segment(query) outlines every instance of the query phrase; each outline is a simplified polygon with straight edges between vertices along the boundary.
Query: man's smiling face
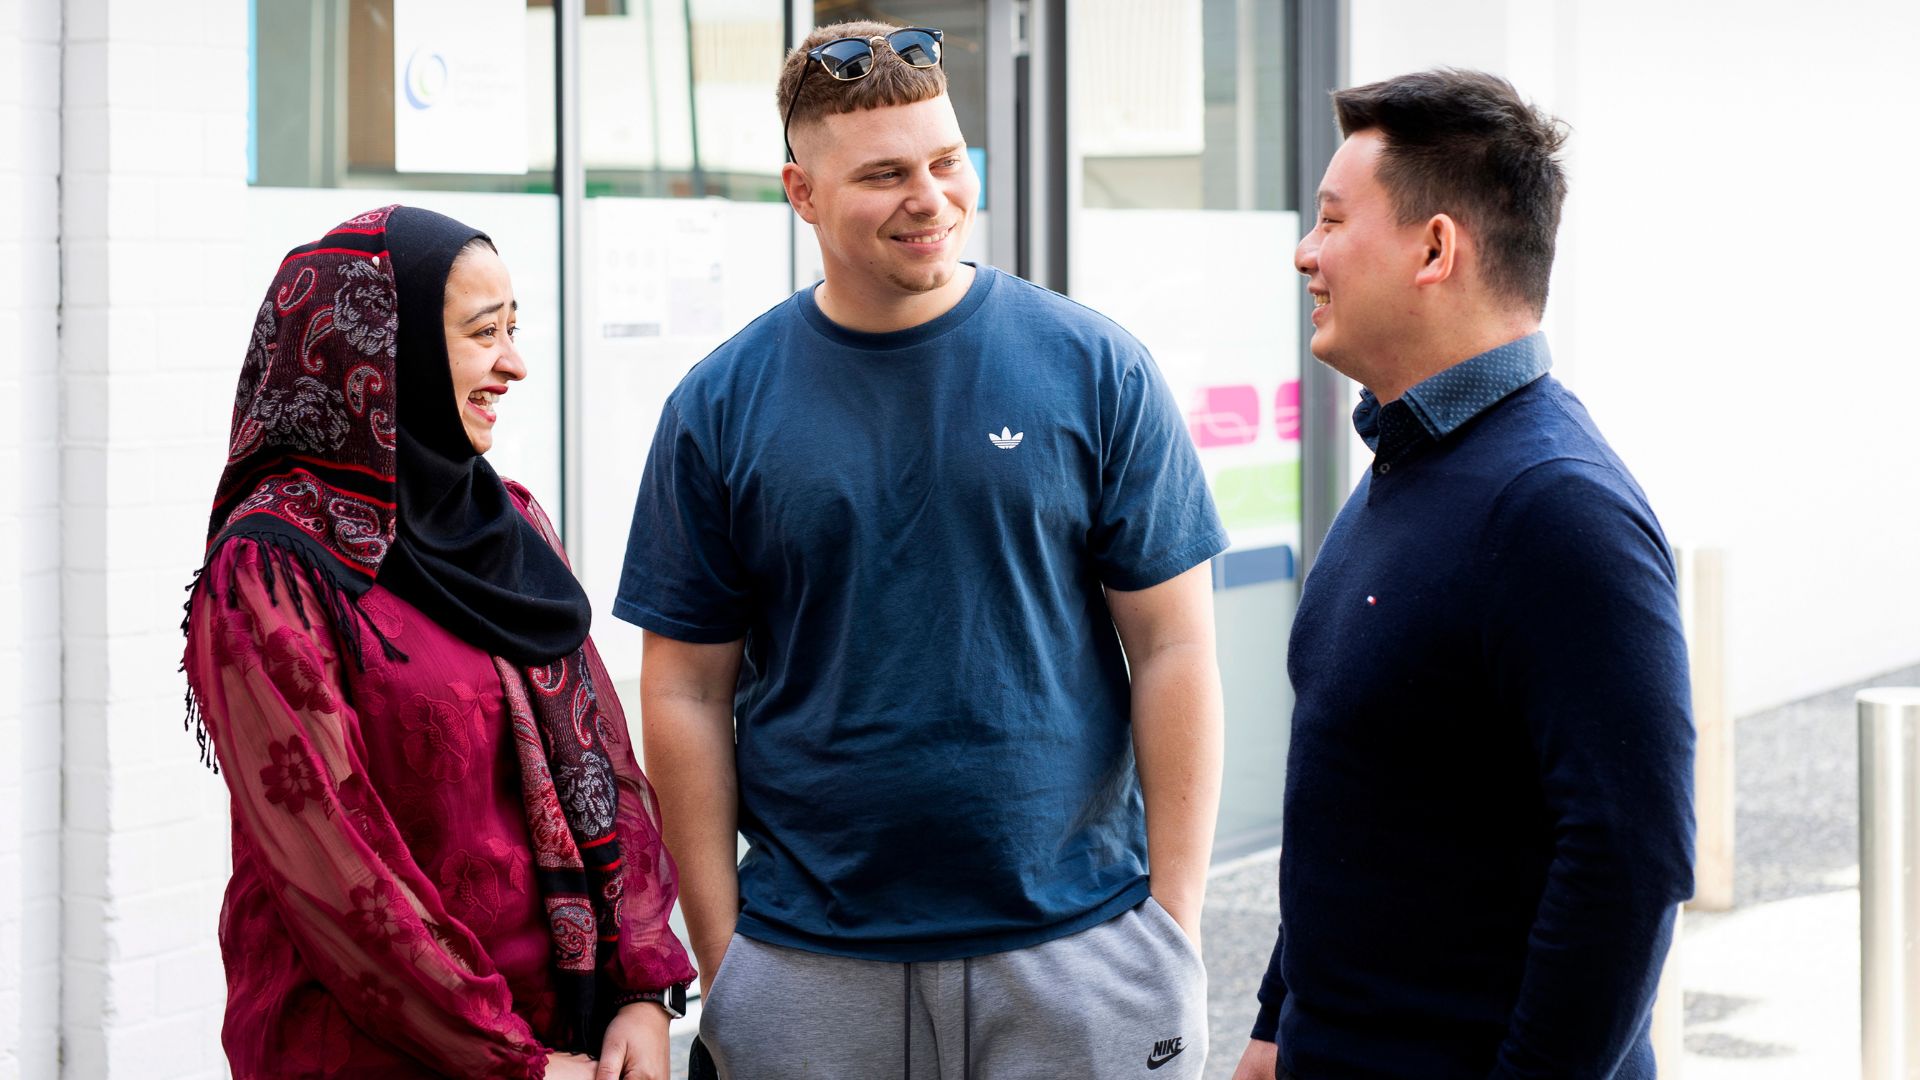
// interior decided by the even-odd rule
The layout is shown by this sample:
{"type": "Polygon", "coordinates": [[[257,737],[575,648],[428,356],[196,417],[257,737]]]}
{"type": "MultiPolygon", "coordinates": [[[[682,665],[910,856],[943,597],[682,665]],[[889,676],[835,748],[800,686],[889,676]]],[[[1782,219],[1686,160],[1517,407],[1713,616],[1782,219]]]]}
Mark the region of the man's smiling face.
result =
{"type": "Polygon", "coordinates": [[[914,103],[831,114],[793,133],[796,157],[811,183],[811,221],[816,227],[829,279],[871,298],[927,293],[945,286],[953,277],[974,220],[980,187],[949,99],[943,95],[914,103]]]}
{"type": "Polygon", "coordinates": [[[1347,138],[1332,157],[1319,192],[1318,220],[1296,248],[1296,268],[1308,278],[1307,287],[1313,298],[1311,353],[1330,366],[1368,385],[1369,373],[1394,360],[1403,348],[1415,303],[1415,276],[1426,261],[1427,249],[1419,224],[1401,225],[1395,203],[1376,175],[1384,139],[1378,131],[1362,130],[1347,138]]]}

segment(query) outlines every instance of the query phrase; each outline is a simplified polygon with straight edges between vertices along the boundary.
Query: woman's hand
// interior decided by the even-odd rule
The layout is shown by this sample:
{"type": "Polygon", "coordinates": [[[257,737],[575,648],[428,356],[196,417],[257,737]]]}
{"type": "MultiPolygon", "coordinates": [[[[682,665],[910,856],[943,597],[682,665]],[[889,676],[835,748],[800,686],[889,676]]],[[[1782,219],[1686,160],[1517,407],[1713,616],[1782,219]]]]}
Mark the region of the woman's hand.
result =
{"type": "Polygon", "coordinates": [[[578,1054],[551,1052],[548,1058],[544,1075],[545,1080],[593,1080],[595,1063],[592,1058],[578,1054]]]}
{"type": "Polygon", "coordinates": [[[593,1080],[670,1080],[669,1056],[670,1052],[669,1015],[660,1005],[650,1002],[635,1002],[621,1008],[608,1026],[597,1067],[592,1074],[593,1080]]]}

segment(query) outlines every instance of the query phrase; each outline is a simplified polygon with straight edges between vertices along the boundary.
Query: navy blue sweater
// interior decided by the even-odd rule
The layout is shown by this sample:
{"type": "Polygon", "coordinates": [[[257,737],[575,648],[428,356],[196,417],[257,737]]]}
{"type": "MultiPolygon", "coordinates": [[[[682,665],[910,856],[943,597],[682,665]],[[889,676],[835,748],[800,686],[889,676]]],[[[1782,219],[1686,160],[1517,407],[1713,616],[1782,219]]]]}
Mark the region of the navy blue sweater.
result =
{"type": "Polygon", "coordinates": [[[1282,1065],[1302,1080],[1653,1077],[1649,1011],[1679,902],[1692,893],[1691,700],[1670,549],[1645,497],[1571,392],[1543,375],[1438,439],[1422,438],[1370,473],[1344,506],[1305,584],[1291,639],[1289,669],[1297,697],[1285,789],[1280,938],[1262,991],[1258,1038],[1277,1038],[1282,1065]]]}

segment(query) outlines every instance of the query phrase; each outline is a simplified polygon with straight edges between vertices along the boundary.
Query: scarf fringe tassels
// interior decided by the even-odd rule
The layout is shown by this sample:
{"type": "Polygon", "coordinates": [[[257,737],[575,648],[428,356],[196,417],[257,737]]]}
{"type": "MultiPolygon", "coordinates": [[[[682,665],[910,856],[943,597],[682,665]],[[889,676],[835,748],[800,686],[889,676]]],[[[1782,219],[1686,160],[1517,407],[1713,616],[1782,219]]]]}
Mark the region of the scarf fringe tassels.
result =
{"type": "MultiPolygon", "coordinates": [[[[218,600],[223,590],[228,608],[238,608],[238,559],[229,564],[225,583],[212,582],[207,572],[218,550],[232,540],[245,539],[258,544],[261,556],[260,575],[270,602],[278,606],[282,590],[305,629],[314,627],[298,582],[303,577],[321,603],[342,651],[351,657],[358,671],[367,669],[359,627],[369,629],[389,661],[406,661],[406,656],[381,630],[360,606],[360,598],[341,585],[315,560],[312,549],[277,533],[265,530],[228,533],[217,540],[185,589],[188,595],[183,605],[182,635],[189,633],[194,604],[206,590],[209,600],[218,600]]],[[[205,725],[201,697],[190,683],[185,694],[185,730],[195,734],[201,762],[216,774],[220,771],[216,753],[205,725]]],[[[185,671],[184,656],[179,670],[185,671]]]]}

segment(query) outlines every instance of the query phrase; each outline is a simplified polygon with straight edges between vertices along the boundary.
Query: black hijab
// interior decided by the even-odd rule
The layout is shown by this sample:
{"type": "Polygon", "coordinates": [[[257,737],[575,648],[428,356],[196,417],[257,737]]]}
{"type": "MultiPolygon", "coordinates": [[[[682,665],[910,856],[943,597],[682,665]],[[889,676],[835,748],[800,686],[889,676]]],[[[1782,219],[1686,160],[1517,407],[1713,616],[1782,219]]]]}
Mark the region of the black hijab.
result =
{"type": "Polygon", "coordinates": [[[461,249],[476,239],[493,246],[484,233],[432,211],[404,206],[393,211],[386,232],[398,293],[397,372],[397,527],[395,541],[376,579],[461,639],[523,667],[543,664],[573,653],[588,636],[591,614],[588,598],[568,567],[517,509],[499,476],[472,446],[455,404],[443,318],[447,281],[461,249]]]}

